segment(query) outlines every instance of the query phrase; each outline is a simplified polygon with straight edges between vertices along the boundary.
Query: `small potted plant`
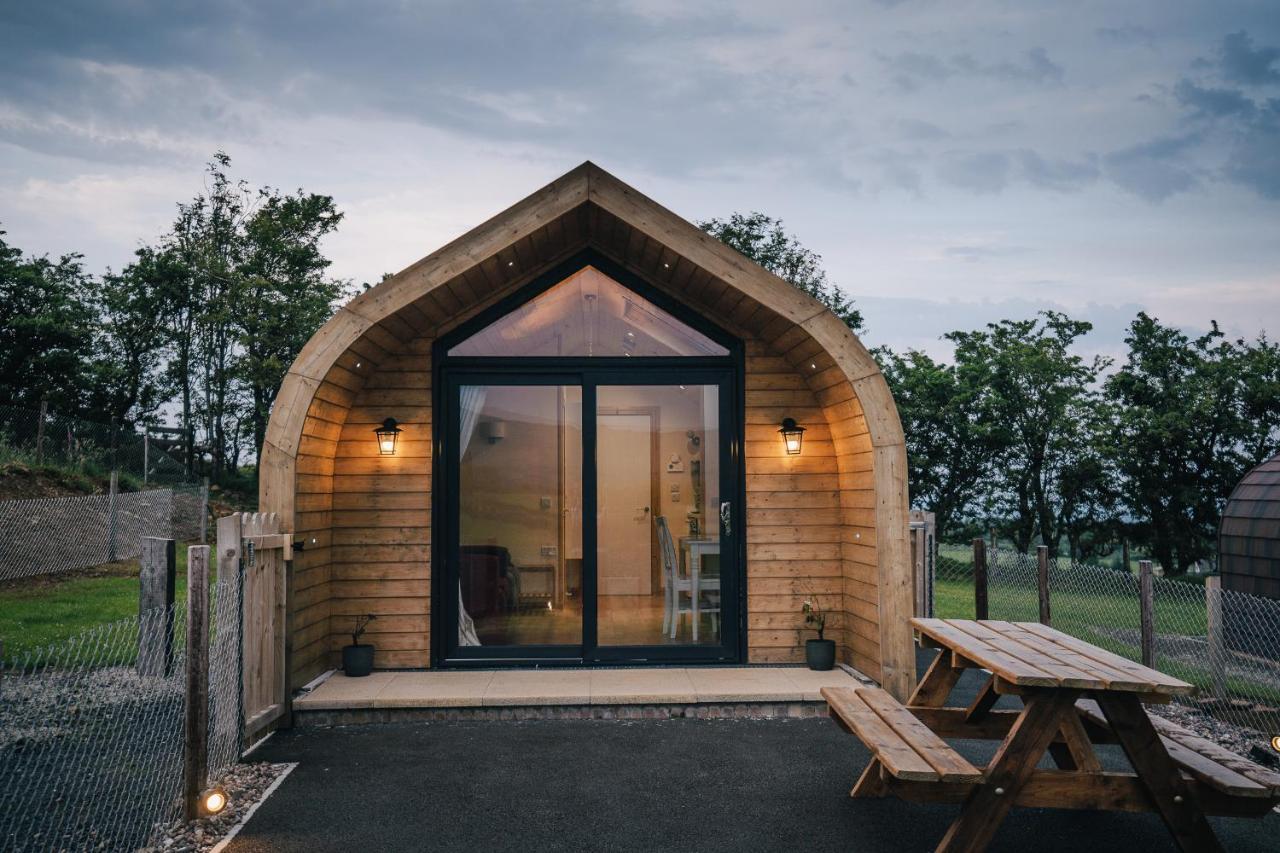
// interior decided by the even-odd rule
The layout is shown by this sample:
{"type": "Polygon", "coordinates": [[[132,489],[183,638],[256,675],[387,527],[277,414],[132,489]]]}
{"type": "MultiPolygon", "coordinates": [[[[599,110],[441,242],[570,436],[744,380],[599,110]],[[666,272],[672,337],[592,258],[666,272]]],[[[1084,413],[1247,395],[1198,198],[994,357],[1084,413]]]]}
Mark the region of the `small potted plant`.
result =
{"type": "Polygon", "coordinates": [[[373,668],[374,654],[375,648],[373,644],[360,644],[360,638],[367,628],[368,624],[376,619],[375,615],[370,614],[355,617],[354,627],[351,633],[352,643],[342,648],[343,671],[347,677],[361,677],[369,675],[373,668]]]}
{"type": "Polygon", "coordinates": [[[817,638],[806,640],[806,660],[810,670],[823,671],[830,670],[834,667],[835,657],[835,641],[824,638],[826,616],[812,595],[803,602],[802,610],[806,627],[817,631],[817,638]]]}

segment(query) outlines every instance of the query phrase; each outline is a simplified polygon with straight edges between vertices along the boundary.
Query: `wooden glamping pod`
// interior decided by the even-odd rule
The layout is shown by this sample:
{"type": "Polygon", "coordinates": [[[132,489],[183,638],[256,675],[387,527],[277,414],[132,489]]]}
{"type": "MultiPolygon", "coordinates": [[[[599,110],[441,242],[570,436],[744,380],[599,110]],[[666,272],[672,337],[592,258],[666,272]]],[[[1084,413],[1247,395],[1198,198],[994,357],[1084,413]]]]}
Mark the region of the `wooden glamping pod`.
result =
{"type": "Polygon", "coordinates": [[[803,602],[811,596],[824,611],[841,658],[904,697],[914,677],[905,448],[896,407],[875,362],[851,331],[822,305],[589,162],[346,304],[304,347],[279,390],[261,457],[261,510],[275,512],[304,548],[294,559],[291,682],[296,686],[336,664],[355,615],[375,614],[369,633],[379,668],[467,667],[475,665],[788,662],[804,660],[803,602]]]}

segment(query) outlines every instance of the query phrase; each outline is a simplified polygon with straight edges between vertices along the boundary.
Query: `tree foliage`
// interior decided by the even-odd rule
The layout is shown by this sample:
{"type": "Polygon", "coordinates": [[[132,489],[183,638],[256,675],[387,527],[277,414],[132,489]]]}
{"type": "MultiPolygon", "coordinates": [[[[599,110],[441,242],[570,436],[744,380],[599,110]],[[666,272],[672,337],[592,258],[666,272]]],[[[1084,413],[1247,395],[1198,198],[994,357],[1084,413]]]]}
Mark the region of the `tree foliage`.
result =
{"type": "Polygon", "coordinates": [[[784,230],[782,221],[758,212],[744,214],[735,212],[727,219],[712,219],[698,224],[700,228],[819,301],[856,332],[863,331],[863,318],[850,299],[835,285],[828,281],[819,256],[799,243],[797,239],[784,230]]]}
{"type": "MultiPolygon", "coordinates": [[[[1078,354],[1091,325],[1049,310],[1027,320],[1000,320],[977,330],[956,330],[943,337],[955,347],[952,362],[944,363],[914,349],[899,354],[883,347],[874,352],[896,401],[906,437],[912,504],[934,512],[943,536],[997,528],[1023,552],[1040,543],[1083,560],[1108,555],[1124,537],[1148,548],[1168,571],[1179,571],[1213,554],[1215,530],[1225,498],[1244,471],[1280,450],[1280,347],[1266,337],[1228,342],[1217,329],[1195,338],[1140,313],[1130,328],[1128,360],[1114,369],[1108,361],[1078,354]]],[[[784,230],[782,222],[755,211],[700,223],[701,228],[822,302],[855,331],[862,332],[862,318],[848,297],[829,282],[820,258],[784,230]]]]}
{"type": "Polygon", "coordinates": [[[0,240],[0,386],[10,402],[34,408],[43,397],[60,412],[126,424],[151,420],[167,409],[194,430],[210,475],[221,480],[261,446],[275,393],[297,352],[328,317],[346,289],[344,283],[330,277],[320,242],[337,227],[342,217],[330,196],[253,187],[230,176],[230,157],[219,151],[207,166],[205,190],[179,206],[173,226],[152,245],[142,246],[124,269],[95,278],[84,272],[80,255],[70,254],[57,261],[28,257],[0,240]]]}

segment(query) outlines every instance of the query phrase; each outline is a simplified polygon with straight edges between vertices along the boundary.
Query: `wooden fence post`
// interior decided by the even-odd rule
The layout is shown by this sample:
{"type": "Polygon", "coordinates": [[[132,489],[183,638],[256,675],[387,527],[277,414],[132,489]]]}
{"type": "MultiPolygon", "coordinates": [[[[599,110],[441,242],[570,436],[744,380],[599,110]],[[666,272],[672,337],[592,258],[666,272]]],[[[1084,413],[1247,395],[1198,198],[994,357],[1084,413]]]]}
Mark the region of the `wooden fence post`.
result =
{"type": "Polygon", "coordinates": [[[115,562],[117,550],[117,513],[118,491],[118,471],[114,469],[110,473],[109,488],[108,513],[108,562],[115,562]]]}
{"type": "Polygon", "coordinates": [[[200,540],[201,544],[206,544],[207,540],[209,505],[209,479],[206,475],[203,480],[200,502],[200,540]]]}
{"type": "Polygon", "coordinates": [[[47,397],[42,397],[40,405],[37,428],[36,450],[37,464],[43,464],[43,449],[45,429],[45,423],[47,415],[48,403],[47,397]]]}
{"type": "Polygon", "coordinates": [[[988,577],[986,553],[986,542],[980,537],[973,539],[973,561],[975,601],[975,619],[984,620],[989,618],[988,595],[988,577]]]}
{"type": "Polygon", "coordinates": [[[1132,574],[1129,549],[1127,538],[1123,538],[1121,543],[1122,549],[1122,559],[1123,569],[1126,574],[1132,574]]]}
{"type": "Polygon", "coordinates": [[[293,713],[291,687],[293,660],[293,570],[292,547],[287,547],[285,552],[288,558],[283,561],[283,594],[280,608],[281,632],[280,674],[282,681],[281,692],[283,711],[280,728],[293,728],[293,713]]]}
{"type": "Polygon", "coordinates": [[[1051,625],[1049,589],[1049,558],[1047,546],[1042,545],[1037,547],[1038,585],[1039,611],[1039,623],[1046,625],[1051,625]]]}
{"type": "Polygon", "coordinates": [[[172,670],[175,587],[176,575],[176,549],[174,540],[154,537],[145,537],[142,542],[140,562],[139,611],[140,628],[137,667],[139,675],[146,676],[168,675],[172,670]],[[153,612],[162,608],[163,618],[153,612]]]}
{"type": "Polygon", "coordinates": [[[208,589],[210,550],[209,546],[191,546],[188,551],[186,694],[184,737],[183,784],[184,816],[187,821],[198,817],[200,795],[206,784],[208,741],[208,589]]]}
{"type": "Polygon", "coordinates": [[[1141,643],[1141,653],[1143,666],[1155,667],[1155,656],[1154,643],[1155,637],[1154,614],[1154,587],[1152,565],[1151,560],[1140,560],[1139,565],[1139,576],[1141,643]]]}
{"type": "Polygon", "coordinates": [[[1221,578],[1215,575],[1205,578],[1205,586],[1207,621],[1207,640],[1209,648],[1212,688],[1216,698],[1223,699],[1228,698],[1226,633],[1223,617],[1221,578]]]}

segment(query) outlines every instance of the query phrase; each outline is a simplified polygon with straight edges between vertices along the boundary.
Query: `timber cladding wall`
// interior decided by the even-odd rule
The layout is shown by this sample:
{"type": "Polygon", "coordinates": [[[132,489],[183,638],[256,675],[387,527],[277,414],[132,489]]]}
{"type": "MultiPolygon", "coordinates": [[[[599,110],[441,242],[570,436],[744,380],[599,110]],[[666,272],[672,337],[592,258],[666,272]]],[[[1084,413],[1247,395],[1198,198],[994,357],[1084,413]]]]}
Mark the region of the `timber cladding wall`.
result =
{"type": "MultiPolygon", "coordinates": [[[[392,354],[365,349],[336,365],[312,404],[298,457],[297,532],[307,545],[295,565],[295,683],[335,664],[355,615],[377,615],[366,637],[377,646],[377,667],[426,667],[430,664],[431,338],[422,336],[392,354]],[[372,431],[388,415],[401,420],[404,430],[395,457],[379,456],[372,431]]],[[[800,604],[811,595],[828,614],[828,637],[837,640],[852,664],[874,676],[879,672],[873,512],[870,445],[857,401],[847,380],[828,371],[806,378],[763,342],[747,340],[745,444],[747,508],[748,659],[753,662],[795,662],[803,659],[803,641],[814,635],[804,628],[800,604]],[[777,425],[789,415],[807,427],[802,456],[785,455],[777,425]]]]}

